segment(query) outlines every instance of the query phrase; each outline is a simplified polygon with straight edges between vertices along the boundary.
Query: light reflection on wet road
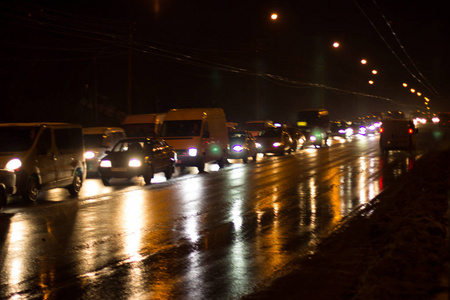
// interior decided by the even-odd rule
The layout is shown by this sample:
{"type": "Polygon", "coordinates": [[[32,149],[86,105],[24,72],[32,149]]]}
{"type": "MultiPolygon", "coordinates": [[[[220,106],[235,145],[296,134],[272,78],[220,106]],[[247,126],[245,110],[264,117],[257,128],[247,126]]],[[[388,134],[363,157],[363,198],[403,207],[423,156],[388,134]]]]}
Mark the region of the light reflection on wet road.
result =
{"type": "Polygon", "coordinates": [[[289,264],[302,253],[308,252],[320,236],[328,231],[353,209],[369,201],[413,166],[415,158],[401,152],[394,152],[387,156],[379,156],[378,137],[360,137],[345,141],[333,140],[331,146],[323,149],[304,149],[290,156],[258,157],[257,163],[233,163],[218,171],[216,166],[210,166],[209,174],[196,174],[194,169],[187,168],[187,172],[168,181],[157,174],[151,186],[144,186],[140,179],[113,181],[113,187],[104,187],[99,179],[87,179],[78,200],[69,198],[64,190],[53,190],[41,194],[39,202],[33,205],[23,205],[19,199],[12,199],[0,216],[0,241],[2,245],[0,256],[0,299],[78,299],[82,298],[97,299],[111,298],[122,299],[198,298],[233,299],[250,292],[260,283],[273,278],[276,272],[289,268],[289,264]]]}

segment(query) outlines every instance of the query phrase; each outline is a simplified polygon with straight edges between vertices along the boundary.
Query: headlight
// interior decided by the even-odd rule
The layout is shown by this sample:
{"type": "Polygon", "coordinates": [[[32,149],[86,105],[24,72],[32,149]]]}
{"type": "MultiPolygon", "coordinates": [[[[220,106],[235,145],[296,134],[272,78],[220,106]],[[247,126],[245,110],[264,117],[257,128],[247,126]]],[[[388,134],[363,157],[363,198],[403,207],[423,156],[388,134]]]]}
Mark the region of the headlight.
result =
{"type": "Polygon", "coordinates": [[[112,166],[111,161],[109,160],[102,160],[100,163],[100,167],[107,168],[111,168],[112,166]]]}
{"type": "Polygon", "coordinates": [[[244,146],[238,145],[234,145],[232,149],[233,149],[234,152],[242,152],[244,148],[242,147],[244,146]]]}
{"type": "Polygon", "coordinates": [[[14,171],[20,168],[21,168],[22,164],[20,159],[16,158],[13,158],[15,159],[12,159],[6,164],[5,169],[12,171],[14,171]]]}
{"type": "Polygon", "coordinates": [[[131,159],[130,160],[128,164],[129,167],[141,167],[142,164],[140,160],[138,159],[133,158],[131,159]]]}
{"type": "Polygon", "coordinates": [[[257,143],[255,144],[257,148],[261,148],[263,146],[259,143],[257,143]]]}
{"type": "Polygon", "coordinates": [[[86,151],[84,155],[85,159],[93,159],[95,156],[95,152],[93,151],[86,151]]]}
{"type": "Polygon", "coordinates": [[[310,138],[310,140],[314,142],[315,141],[318,139],[313,135],[311,135],[310,138]]]}
{"type": "Polygon", "coordinates": [[[188,151],[188,155],[193,157],[197,156],[197,152],[198,152],[196,148],[189,148],[188,151]]]}
{"type": "Polygon", "coordinates": [[[273,142],[273,147],[279,147],[283,144],[279,142],[275,142],[274,144],[273,142]]]}
{"type": "Polygon", "coordinates": [[[345,134],[347,132],[343,129],[341,129],[337,131],[339,132],[337,133],[341,134],[345,134]]]}

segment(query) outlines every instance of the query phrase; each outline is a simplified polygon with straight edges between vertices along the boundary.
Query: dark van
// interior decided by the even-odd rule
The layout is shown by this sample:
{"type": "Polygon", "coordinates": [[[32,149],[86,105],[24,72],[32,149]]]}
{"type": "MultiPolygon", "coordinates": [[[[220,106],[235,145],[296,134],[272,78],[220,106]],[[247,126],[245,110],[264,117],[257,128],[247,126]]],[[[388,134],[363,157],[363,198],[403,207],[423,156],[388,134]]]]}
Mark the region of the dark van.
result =
{"type": "Polygon", "coordinates": [[[22,196],[24,200],[35,201],[40,191],[55,188],[67,188],[71,195],[77,196],[86,177],[84,153],[84,145],[81,125],[62,123],[5,123],[0,125],[0,169],[14,171],[16,175],[17,194],[22,196]]]}

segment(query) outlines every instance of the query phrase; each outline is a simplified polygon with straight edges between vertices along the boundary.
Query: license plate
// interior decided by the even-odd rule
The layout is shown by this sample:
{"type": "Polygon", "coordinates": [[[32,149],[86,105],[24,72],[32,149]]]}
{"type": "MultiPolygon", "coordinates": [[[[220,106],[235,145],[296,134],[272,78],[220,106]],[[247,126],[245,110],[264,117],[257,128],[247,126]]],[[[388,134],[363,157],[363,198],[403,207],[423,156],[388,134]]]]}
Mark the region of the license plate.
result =
{"type": "Polygon", "coordinates": [[[111,168],[111,171],[114,172],[123,172],[127,171],[127,168],[111,168]]]}

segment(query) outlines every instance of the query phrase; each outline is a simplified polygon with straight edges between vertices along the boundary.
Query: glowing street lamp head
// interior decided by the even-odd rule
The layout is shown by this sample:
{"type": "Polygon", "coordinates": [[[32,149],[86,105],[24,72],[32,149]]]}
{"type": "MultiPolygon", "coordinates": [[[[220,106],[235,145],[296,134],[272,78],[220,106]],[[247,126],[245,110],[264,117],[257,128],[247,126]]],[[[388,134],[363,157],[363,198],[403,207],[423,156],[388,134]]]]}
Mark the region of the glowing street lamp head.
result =
{"type": "Polygon", "coordinates": [[[340,47],[340,43],[338,42],[334,42],[333,45],[334,48],[339,48],[340,47]]]}
{"type": "Polygon", "coordinates": [[[277,20],[278,18],[278,14],[276,13],[272,13],[271,16],[272,21],[273,20],[277,20]]]}
{"type": "Polygon", "coordinates": [[[362,62],[360,63],[364,65],[367,64],[367,60],[365,59],[363,59],[359,62],[362,62]]]}

